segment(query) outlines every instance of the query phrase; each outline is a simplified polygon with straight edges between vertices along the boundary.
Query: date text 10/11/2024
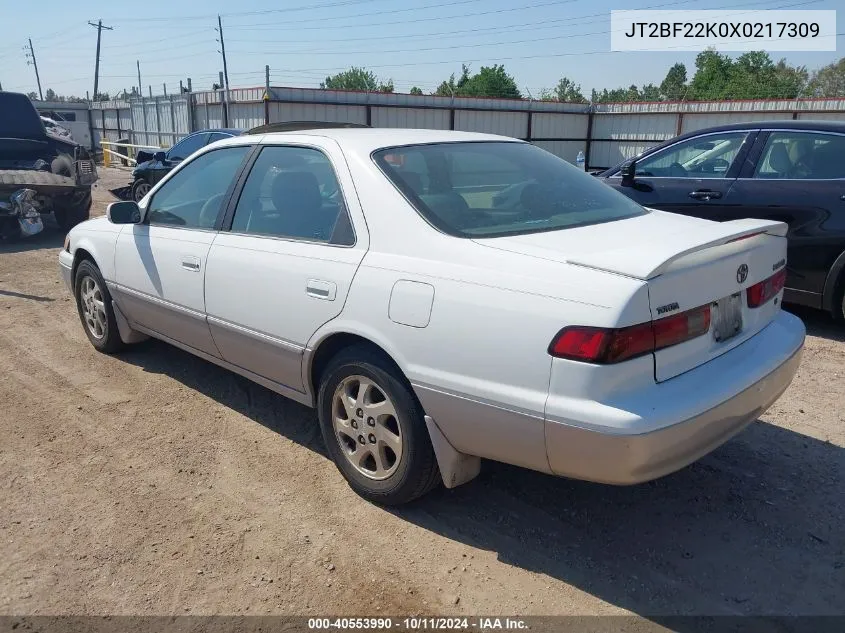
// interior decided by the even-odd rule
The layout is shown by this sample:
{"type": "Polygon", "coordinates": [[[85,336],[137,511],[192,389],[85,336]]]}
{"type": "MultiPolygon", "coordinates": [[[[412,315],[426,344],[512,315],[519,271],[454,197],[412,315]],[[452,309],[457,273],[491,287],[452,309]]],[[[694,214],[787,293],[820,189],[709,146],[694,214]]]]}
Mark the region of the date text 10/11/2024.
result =
{"type": "Polygon", "coordinates": [[[526,622],[517,618],[482,617],[476,618],[454,617],[406,617],[397,619],[380,617],[376,618],[357,617],[353,618],[308,618],[308,630],[366,630],[379,631],[396,630],[400,631],[431,630],[476,630],[480,631],[505,630],[523,630],[529,628],[526,622]]]}

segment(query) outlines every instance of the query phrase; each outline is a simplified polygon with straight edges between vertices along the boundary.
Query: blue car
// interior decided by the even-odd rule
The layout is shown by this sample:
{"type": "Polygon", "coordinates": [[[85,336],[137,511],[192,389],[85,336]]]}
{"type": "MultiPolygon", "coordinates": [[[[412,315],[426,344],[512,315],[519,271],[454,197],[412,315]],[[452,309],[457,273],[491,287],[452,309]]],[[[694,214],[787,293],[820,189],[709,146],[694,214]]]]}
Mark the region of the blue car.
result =
{"type": "Polygon", "coordinates": [[[133,200],[140,201],[150,190],[157,183],[172,169],[189,156],[209,143],[243,134],[243,130],[230,128],[204,130],[193,133],[185,137],[167,151],[161,151],[151,155],[143,151],[138,153],[138,163],[132,173],[133,181],[131,187],[131,195],[133,200]]]}

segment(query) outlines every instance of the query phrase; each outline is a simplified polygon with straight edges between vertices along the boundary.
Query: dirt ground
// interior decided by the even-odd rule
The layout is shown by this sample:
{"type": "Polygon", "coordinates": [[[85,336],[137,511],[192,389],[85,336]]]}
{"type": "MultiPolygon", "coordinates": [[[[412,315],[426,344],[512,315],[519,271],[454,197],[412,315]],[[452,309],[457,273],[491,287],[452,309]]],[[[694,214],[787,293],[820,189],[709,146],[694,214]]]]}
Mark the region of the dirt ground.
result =
{"type": "MultiPolygon", "coordinates": [[[[845,611],[845,330],[820,313],[798,309],[809,330],[805,357],[794,384],[763,418],[715,453],[677,474],[638,487],[618,488],[564,480],[489,462],[478,479],[465,487],[439,491],[400,511],[380,509],[354,496],[325,454],[313,411],[163,343],[147,342],[113,358],[96,353],[88,342],[56,266],[64,235],[51,223],[41,236],[0,248],[0,614],[295,614],[299,615],[464,614],[841,614],[845,611]]],[[[104,169],[95,198],[95,214],[103,214],[111,188],[126,183],[127,173],[104,169]]]]}

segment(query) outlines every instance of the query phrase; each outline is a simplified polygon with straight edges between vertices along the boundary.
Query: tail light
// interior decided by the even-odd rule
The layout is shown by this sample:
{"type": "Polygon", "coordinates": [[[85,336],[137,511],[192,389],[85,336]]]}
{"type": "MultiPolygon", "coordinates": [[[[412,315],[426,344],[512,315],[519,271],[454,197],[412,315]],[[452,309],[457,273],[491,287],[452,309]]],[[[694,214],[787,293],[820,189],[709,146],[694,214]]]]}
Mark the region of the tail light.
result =
{"type": "Polygon", "coordinates": [[[770,277],[746,289],[747,305],[750,308],[756,308],[766,303],[776,295],[784,288],[786,279],[786,269],[783,268],[770,277]]]}
{"type": "Polygon", "coordinates": [[[668,317],[624,328],[609,329],[581,326],[569,326],[560,331],[550,345],[548,350],[551,355],[556,357],[601,364],[616,363],[682,343],[709,332],[711,315],[710,304],[668,317]]]}

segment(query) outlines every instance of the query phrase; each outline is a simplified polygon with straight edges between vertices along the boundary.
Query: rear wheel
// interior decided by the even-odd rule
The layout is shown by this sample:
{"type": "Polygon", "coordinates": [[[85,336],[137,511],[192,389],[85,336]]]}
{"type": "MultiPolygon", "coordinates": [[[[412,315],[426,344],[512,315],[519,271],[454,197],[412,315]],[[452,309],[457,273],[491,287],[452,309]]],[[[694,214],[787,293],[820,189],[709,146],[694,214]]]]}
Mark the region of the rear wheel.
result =
{"type": "Polygon", "coordinates": [[[832,310],[834,319],[841,322],[845,322],[845,273],[841,274],[838,284],[838,289],[834,296],[834,302],[832,310]]]}
{"type": "Polygon", "coordinates": [[[109,292],[97,266],[88,260],[79,263],[74,280],[74,293],[81,322],[90,342],[99,351],[106,353],[113,353],[124,347],[120,337],[109,292]]]}
{"type": "Polygon", "coordinates": [[[421,407],[401,374],[387,358],[366,346],[354,346],[341,351],[329,364],[322,377],[318,397],[318,415],[322,432],[329,454],[350,485],[359,495],[372,502],[384,505],[398,505],[418,498],[433,488],[441,478],[421,407]]]}

